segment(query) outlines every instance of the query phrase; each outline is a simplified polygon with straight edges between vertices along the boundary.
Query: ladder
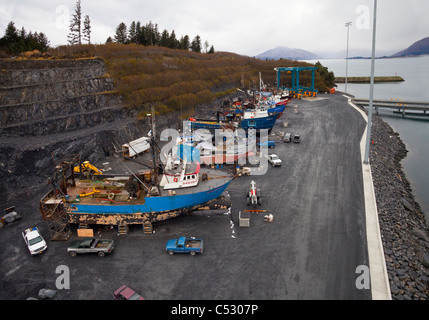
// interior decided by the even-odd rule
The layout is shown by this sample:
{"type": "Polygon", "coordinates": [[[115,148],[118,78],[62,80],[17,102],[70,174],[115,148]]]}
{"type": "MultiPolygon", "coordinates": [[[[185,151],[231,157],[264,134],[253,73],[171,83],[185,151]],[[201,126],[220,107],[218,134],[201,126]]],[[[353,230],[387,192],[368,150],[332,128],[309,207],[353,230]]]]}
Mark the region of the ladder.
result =
{"type": "Polygon", "coordinates": [[[118,225],[118,234],[121,235],[127,235],[128,233],[129,228],[127,224],[122,224],[118,225]]]}
{"type": "Polygon", "coordinates": [[[143,224],[143,228],[144,234],[152,234],[153,232],[153,227],[151,222],[149,221],[145,221],[143,224]]]}

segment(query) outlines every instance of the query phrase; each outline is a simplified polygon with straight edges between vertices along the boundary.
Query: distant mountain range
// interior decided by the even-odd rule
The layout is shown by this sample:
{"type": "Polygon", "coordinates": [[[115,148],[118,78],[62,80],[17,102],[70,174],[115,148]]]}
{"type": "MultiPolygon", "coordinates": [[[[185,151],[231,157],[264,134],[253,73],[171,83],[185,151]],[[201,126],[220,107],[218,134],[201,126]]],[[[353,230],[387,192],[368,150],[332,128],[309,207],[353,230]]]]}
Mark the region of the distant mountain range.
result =
{"type": "Polygon", "coordinates": [[[317,55],[306,50],[284,47],[280,46],[262,53],[255,57],[262,60],[276,60],[280,59],[299,60],[305,60],[322,59],[317,55]]]}
{"type": "MultiPolygon", "coordinates": [[[[346,57],[346,52],[342,51],[335,53],[315,53],[300,49],[284,47],[283,45],[264,52],[255,57],[262,60],[276,60],[280,59],[299,60],[333,59],[341,59],[346,57]]],[[[377,57],[390,58],[425,55],[425,54],[429,54],[429,36],[416,42],[406,49],[393,54],[392,51],[388,52],[377,51],[377,57]]],[[[371,54],[370,50],[358,50],[352,49],[349,53],[349,58],[370,58],[371,54]]]]}
{"type": "Polygon", "coordinates": [[[410,46],[406,49],[392,55],[391,57],[397,57],[416,56],[428,54],[429,54],[429,37],[427,37],[416,42],[410,46]]]}

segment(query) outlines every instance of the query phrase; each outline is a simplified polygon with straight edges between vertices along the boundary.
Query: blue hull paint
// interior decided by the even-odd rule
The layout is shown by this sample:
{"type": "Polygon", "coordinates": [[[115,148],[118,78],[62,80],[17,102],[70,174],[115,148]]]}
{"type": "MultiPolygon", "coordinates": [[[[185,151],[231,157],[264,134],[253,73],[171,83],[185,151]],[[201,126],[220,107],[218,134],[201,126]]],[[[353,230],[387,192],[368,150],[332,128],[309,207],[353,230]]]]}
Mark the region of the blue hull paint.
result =
{"type": "Polygon", "coordinates": [[[241,123],[241,128],[245,130],[252,129],[250,128],[257,129],[272,129],[275,123],[277,118],[277,114],[273,114],[266,117],[260,118],[246,119],[242,120],[241,123]]]}
{"type": "Polygon", "coordinates": [[[279,115],[283,113],[285,108],[285,106],[283,105],[278,105],[274,107],[267,110],[269,115],[279,115]]]}
{"type": "MultiPolygon", "coordinates": [[[[240,125],[242,129],[247,130],[251,128],[258,130],[261,129],[271,129],[274,125],[277,118],[284,109],[284,107],[276,107],[268,110],[268,116],[262,118],[244,119],[240,121],[240,125]]],[[[225,124],[215,123],[210,123],[192,122],[191,125],[192,130],[203,129],[221,129],[225,127],[225,124]]]]}
{"type": "Polygon", "coordinates": [[[208,191],[190,194],[170,196],[152,197],[146,197],[144,204],[135,205],[131,204],[117,205],[106,205],[72,204],[71,207],[72,213],[105,214],[123,214],[146,213],[153,213],[174,211],[193,207],[204,204],[219,197],[220,197],[231,181],[225,183],[225,184],[208,191]]]}

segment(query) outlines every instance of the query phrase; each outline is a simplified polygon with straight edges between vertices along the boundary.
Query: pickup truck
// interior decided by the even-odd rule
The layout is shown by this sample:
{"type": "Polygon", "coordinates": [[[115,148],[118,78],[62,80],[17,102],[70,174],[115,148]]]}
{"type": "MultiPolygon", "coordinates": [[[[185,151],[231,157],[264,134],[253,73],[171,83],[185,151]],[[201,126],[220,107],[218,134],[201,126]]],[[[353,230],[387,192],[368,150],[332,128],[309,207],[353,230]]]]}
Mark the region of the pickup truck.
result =
{"type": "Polygon", "coordinates": [[[276,145],[275,141],[269,140],[268,141],[260,142],[259,145],[261,147],[265,147],[274,148],[276,145]]]}
{"type": "Polygon", "coordinates": [[[86,239],[79,240],[74,242],[67,248],[67,252],[74,257],[79,253],[96,253],[100,256],[104,256],[107,253],[111,253],[114,248],[114,240],[108,239],[84,238],[86,239]]]}
{"type": "Polygon", "coordinates": [[[203,250],[204,246],[203,241],[202,239],[195,239],[194,237],[190,238],[185,237],[181,237],[177,239],[172,239],[168,241],[166,247],[166,251],[169,255],[173,255],[175,253],[188,253],[192,255],[194,255],[197,253],[203,254],[203,250]]]}
{"type": "Polygon", "coordinates": [[[276,154],[270,154],[272,155],[268,155],[268,159],[269,163],[271,163],[273,167],[277,166],[281,166],[282,165],[282,161],[281,160],[276,154]]]}
{"type": "Polygon", "coordinates": [[[32,227],[34,228],[29,228],[23,231],[22,234],[24,240],[29,250],[31,255],[36,255],[41,253],[47,249],[47,245],[46,242],[41,235],[38,228],[36,227],[32,227]]]}

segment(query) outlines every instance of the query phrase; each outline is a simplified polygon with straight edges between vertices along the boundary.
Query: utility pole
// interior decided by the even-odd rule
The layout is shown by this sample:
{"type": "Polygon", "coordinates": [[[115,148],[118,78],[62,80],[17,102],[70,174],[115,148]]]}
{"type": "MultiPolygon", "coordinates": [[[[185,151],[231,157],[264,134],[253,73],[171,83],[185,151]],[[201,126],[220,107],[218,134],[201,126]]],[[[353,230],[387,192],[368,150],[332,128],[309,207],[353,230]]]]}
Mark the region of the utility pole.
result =
{"type": "Polygon", "coordinates": [[[369,105],[368,114],[367,135],[365,153],[364,160],[364,164],[369,164],[369,152],[371,137],[372,114],[373,108],[374,83],[375,58],[376,31],[377,4],[377,0],[374,0],[373,26],[372,52],[371,67],[371,75],[370,90],[369,105]]]}
{"type": "Polygon", "coordinates": [[[346,28],[347,26],[347,43],[346,60],[346,67],[345,84],[345,93],[347,93],[348,71],[348,63],[349,45],[349,28],[352,24],[352,22],[347,22],[345,25],[346,28]]]}

